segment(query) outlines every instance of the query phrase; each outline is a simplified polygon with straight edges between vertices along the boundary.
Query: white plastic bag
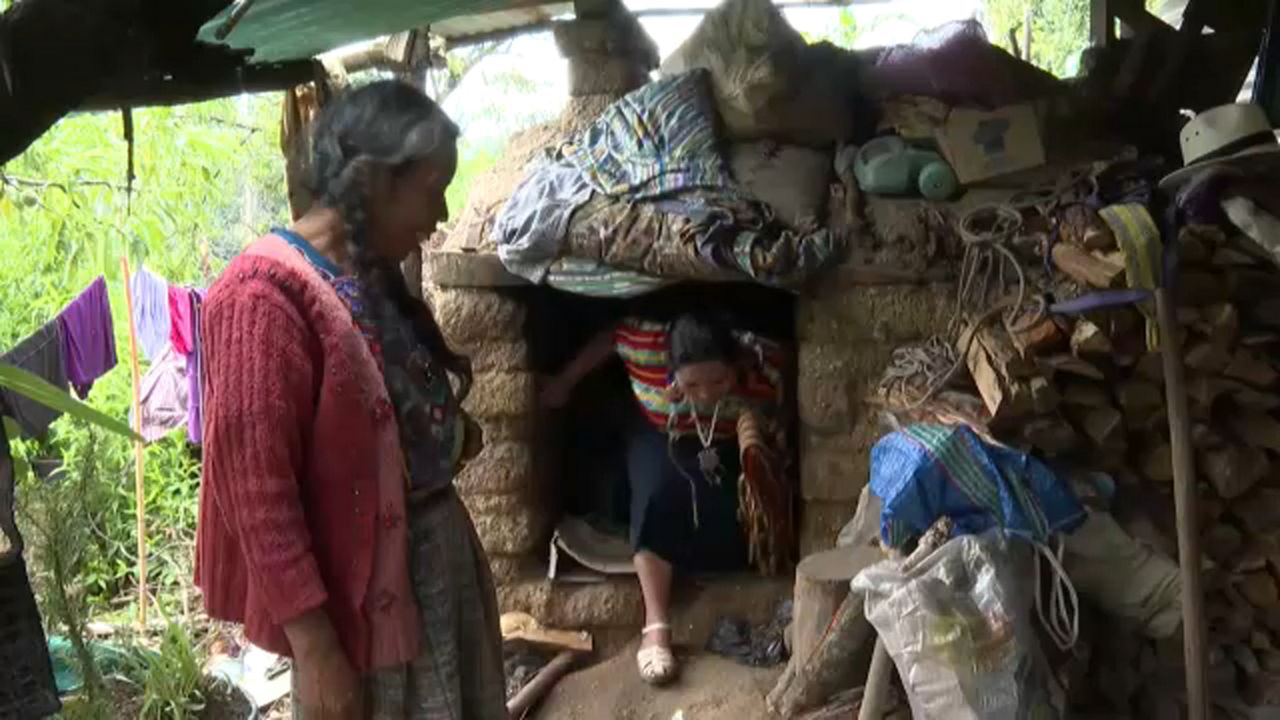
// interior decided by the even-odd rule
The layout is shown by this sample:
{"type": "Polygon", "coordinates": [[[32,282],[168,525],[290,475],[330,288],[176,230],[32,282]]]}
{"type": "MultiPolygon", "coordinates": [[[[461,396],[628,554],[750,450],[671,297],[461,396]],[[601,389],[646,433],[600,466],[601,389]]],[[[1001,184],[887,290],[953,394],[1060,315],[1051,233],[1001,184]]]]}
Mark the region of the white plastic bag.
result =
{"type": "Polygon", "coordinates": [[[1029,547],[994,530],[978,536],[967,535],[954,538],[905,574],[897,561],[885,561],[864,570],[852,583],[853,592],[865,593],[867,618],[879,633],[902,678],[914,718],[920,720],[1055,720],[1061,716],[1060,703],[1052,697],[1050,671],[1034,634],[1032,606],[1036,576],[1029,547]]]}

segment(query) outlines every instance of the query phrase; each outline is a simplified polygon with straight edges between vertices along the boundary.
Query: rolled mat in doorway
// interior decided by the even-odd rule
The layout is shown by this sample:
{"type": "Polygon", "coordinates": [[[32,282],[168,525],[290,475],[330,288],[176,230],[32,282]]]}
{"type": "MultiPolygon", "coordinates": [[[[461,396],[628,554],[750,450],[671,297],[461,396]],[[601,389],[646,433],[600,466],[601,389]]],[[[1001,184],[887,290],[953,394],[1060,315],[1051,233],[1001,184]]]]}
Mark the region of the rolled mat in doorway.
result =
{"type": "Polygon", "coordinates": [[[552,552],[563,552],[587,568],[608,575],[622,575],[635,573],[632,561],[633,551],[625,536],[621,537],[599,531],[582,518],[569,516],[564,518],[557,526],[552,539],[552,552]]]}

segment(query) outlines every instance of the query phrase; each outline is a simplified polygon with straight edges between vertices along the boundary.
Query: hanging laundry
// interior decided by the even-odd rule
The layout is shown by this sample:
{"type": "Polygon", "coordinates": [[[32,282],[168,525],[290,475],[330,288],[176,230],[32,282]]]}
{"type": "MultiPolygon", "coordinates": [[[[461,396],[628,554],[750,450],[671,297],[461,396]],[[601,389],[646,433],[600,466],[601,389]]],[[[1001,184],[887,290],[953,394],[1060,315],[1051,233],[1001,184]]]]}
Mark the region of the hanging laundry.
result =
{"type": "MultiPolygon", "coordinates": [[[[12,349],[0,356],[0,364],[12,365],[30,372],[62,390],[68,390],[67,365],[64,359],[64,342],[60,323],[56,320],[50,322],[22,341],[12,349]]],[[[43,437],[51,423],[59,417],[61,413],[13,391],[0,388],[0,416],[11,416],[28,437],[43,437]]]]}
{"type": "Polygon", "coordinates": [[[187,357],[188,400],[188,435],[190,442],[197,445],[201,444],[202,435],[201,402],[202,395],[201,370],[201,347],[200,308],[204,298],[204,290],[195,290],[190,293],[191,310],[192,350],[187,357]]]}
{"type": "Polygon", "coordinates": [[[191,353],[194,344],[193,337],[193,324],[192,303],[191,299],[192,291],[186,288],[170,286],[168,290],[168,303],[170,319],[170,341],[177,352],[181,355],[185,356],[191,353]]]}
{"type": "Polygon", "coordinates": [[[153,362],[158,359],[170,343],[171,326],[168,295],[169,284],[143,267],[138,270],[131,278],[129,290],[132,298],[133,316],[138,342],[146,359],[153,362]]]}
{"type": "Polygon", "coordinates": [[[166,342],[163,350],[140,381],[139,393],[141,416],[141,423],[136,425],[132,409],[130,413],[130,425],[140,428],[140,433],[147,442],[155,441],[187,423],[189,410],[188,360],[184,359],[166,342]]]}
{"type": "Polygon", "coordinates": [[[57,319],[61,327],[67,378],[82,400],[87,398],[94,382],[117,365],[113,323],[105,279],[99,277],[61,312],[57,319]]]}

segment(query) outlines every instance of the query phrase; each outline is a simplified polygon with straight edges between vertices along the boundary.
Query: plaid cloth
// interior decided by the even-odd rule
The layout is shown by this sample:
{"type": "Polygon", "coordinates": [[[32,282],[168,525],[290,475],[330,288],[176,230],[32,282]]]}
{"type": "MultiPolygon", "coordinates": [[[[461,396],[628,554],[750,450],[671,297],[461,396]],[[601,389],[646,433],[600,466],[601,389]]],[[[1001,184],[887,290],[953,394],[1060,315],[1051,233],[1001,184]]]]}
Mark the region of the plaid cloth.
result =
{"type": "Polygon", "coordinates": [[[871,450],[870,489],[882,500],[881,535],[888,547],[900,548],[927,530],[941,516],[951,517],[955,534],[977,534],[995,526],[1020,537],[1043,543],[1054,533],[1073,530],[1085,519],[1084,510],[1068,487],[1037,459],[1007,447],[984,442],[969,427],[917,424],[883,437],[871,450]]]}
{"type": "Polygon", "coordinates": [[[719,153],[714,124],[716,117],[709,90],[709,74],[702,69],[648,84],[616,101],[564,152],[565,157],[576,166],[593,189],[608,196],[625,198],[632,202],[660,197],[692,189],[725,187],[733,184],[730,169],[719,153]]]}
{"type": "Polygon", "coordinates": [[[545,278],[548,285],[559,290],[589,297],[604,298],[633,298],[672,285],[675,281],[655,277],[634,271],[613,269],[597,261],[572,257],[563,257],[552,265],[545,278]]]}

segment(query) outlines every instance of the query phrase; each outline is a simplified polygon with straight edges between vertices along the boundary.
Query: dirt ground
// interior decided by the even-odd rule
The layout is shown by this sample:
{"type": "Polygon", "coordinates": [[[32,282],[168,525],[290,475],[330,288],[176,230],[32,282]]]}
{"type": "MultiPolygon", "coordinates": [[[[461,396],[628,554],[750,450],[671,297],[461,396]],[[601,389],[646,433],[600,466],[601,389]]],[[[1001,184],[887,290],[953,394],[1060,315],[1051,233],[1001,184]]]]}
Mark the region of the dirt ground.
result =
{"type": "Polygon", "coordinates": [[[561,680],[533,717],[537,720],[671,720],[680,711],[684,720],[754,720],[768,716],[764,698],[781,674],[782,668],[758,669],[747,667],[725,658],[705,653],[692,655],[681,653],[682,672],[679,679],[671,685],[660,689],[648,686],[638,677],[634,656],[637,646],[633,645],[618,656],[570,675],[561,680]]]}

